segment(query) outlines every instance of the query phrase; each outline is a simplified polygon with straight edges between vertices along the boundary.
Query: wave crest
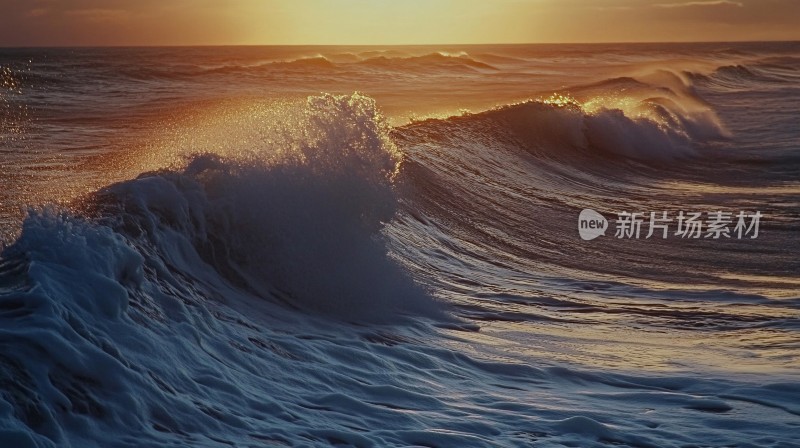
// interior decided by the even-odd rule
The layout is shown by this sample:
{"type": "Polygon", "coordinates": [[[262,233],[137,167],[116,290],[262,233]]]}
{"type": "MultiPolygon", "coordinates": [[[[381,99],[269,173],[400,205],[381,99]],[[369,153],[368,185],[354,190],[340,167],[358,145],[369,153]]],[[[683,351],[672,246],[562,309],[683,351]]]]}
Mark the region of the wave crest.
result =
{"type": "MultiPolygon", "coordinates": [[[[700,147],[710,142],[731,137],[712,107],[700,99],[689,86],[673,74],[659,74],[673,85],[668,86],[651,84],[631,78],[616,78],[599,83],[572,89],[546,97],[463,117],[452,117],[446,120],[468,126],[481,126],[490,122],[495,136],[510,132],[520,138],[526,150],[549,156],[578,152],[586,155],[623,157],[648,162],[661,162],[698,156],[700,147]]],[[[437,125],[423,123],[409,125],[413,127],[437,125]]]]}
{"type": "MultiPolygon", "coordinates": [[[[394,320],[398,314],[432,311],[433,307],[428,295],[388,255],[382,231],[384,224],[393,218],[397,204],[393,183],[401,161],[400,153],[388,137],[388,127],[372,99],[359,94],[310,97],[304,105],[287,110],[283,124],[268,123],[253,132],[270,131],[270,138],[252,147],[190,157],[183,168],[145,173],[133,180],[113,184],[83,199],[80,209],[103,232],[121,236],[152,264],[163,266],[162,272],[176,272],[202,283],[228,281],[256,295],[295,307],[325,313],[347,320],[394,320]],[[218,273],[225,279],[212,280],[218,273]]],[[[89,241],[85,250],[50,251],[40,229],[41,218],[34,214],[28,218],[20,239],[10,250],[39,253],[55,265],[70,262],[56,257],[73,252],[91,253],[95,244],[89,241]]],[[[60,226],[48,226],[51,236],[70,231],[73,221],[68,219],[60,226]]],[[[85,269],[106,270],[101,258],[81,261],[85,269]]]]}

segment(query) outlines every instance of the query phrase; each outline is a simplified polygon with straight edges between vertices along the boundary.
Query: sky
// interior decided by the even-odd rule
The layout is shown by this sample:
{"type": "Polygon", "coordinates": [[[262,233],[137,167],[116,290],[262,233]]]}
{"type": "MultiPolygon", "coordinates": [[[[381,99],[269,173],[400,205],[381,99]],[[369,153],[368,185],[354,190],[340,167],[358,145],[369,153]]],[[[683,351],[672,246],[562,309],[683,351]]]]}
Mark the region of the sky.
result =
{"type": "Polygon", "coordinates": [[[312,44],[350,45],[518,43],[634,42],[800,40],[800,0],[0,0],[0,46],[223,45],[295,45],[312,44]]]}

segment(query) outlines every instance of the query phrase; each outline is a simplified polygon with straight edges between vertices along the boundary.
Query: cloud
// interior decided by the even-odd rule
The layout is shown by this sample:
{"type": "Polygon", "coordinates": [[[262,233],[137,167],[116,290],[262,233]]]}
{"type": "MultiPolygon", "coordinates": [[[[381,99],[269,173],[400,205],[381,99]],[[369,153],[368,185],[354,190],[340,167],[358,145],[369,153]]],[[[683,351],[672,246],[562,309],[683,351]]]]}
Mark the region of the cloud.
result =
{"type": "Polygon", "coordinates": [[[728,0],[710,0],[706,1],[695,1],[671,3],[665,3],[652,5],[661,8],[674,8],[697,7],[717,7],[721,6],[728,7],[732,6],[735,7],[744,7],[743,2],[728,0]]]}

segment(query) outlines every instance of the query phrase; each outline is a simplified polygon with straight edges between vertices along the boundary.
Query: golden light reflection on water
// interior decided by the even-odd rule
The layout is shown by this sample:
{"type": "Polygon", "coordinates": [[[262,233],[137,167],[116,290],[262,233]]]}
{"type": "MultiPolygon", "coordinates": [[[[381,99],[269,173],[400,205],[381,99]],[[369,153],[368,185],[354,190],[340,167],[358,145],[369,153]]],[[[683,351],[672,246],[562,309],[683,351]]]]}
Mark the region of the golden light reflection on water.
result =
{"type": "Polygon", "coordinates": [[[741,329],[716,332],[693,329],[684,331],[675,328],[659,330],[639,328],[620,322],[591,322],[594,316],[585,314],[586,324],[556,324],[543,321],[510,322],[498,321],[482,324],[480,332],[449,331],[452,346],[457,350],[470,353],[476,357],[495,361],[523,363],[537,367],[565,363],[596,369],[626,371],[633,370],[657,373],[682,372],[697,370],[708,372],[752,374],[792,374],[796,373],[798,343],[791,332],[775,329],[741,329]]]}
{"type": "MultiPolygon", "coordinates": [[[[245,156],[247,152],[260,151],[271,143],[269,133],[265,128],[288,122],[292,103],[287,101],[279,102],[226,101],[222,103],[200,104],[178,110],[168,111],[157,118],[137,125],[146,132],[132,138],[124,137],[114,138],[102,144],[103,149],[98,153],[65,161],[55,156],[38,162],[41,166],[41,179],[31,179],[35,185],[40,186],[29,198],[29,203],[36,204],[51,202],[59,204],[68,204],[76,198],[113,183],[133,178],[144,172],[180,167],[189,155],[197,153],[213,153],[223,156],[236,155],[245,156]]],[[[278,157],[277,148],[273,156],[278,157]]]]}
{"type": "Polygon", "coordinates": [[[137,133],[131,132],[96,143],[95,149],[79,153],[69,150],[54,152],[30,149],[15,154],[14,171],[4,170],[8,201],[0,201],[0,211],[6,222],[0,222],[6,233],[0,236],[7,243],[19,236],[19,223],[26,213],[25,207],[57,206],[69,208],[83,197],[110,184],[134,178],[144,172],[181,166],[190,154],[212,152],[223,155],[239,150],[259,136],[255,132],[243,133],[242,127],[259,121],[277,123],[287,116],[288,102],[260,102],[232,100],[219,103],[198,103],[164,111],[155,118],[126,124],[142,131],[137,133]]]}
{"type": "Polygon", "coordinates": [[[800,183],[791,183],[767,185],[748,186],[732,185],[723,185],[716,183],[703,183],[691,181],[679,180],[667,180],[658,182],[658,187],[688,194],[700,195],[709,194],[755,195],[800,195],[800,183]]]}
{"type": "Polygon", "coordinates": [[[584,105],[578,101],[578,100],[567,94],[557,93],[553,93],[553,94],[541,100],[542,103],[559,107],[576,107],[582,109],[584,105]]]}
{"type": "MultiPolygon", "coordinates": [[[[777,299],[797,299],[800,295],[800,278],[794,278],[777,275],[759,275],[736,272],[720,272],[714,274],[720,279],[746,283],[742,289],[749,293],[777,299]]],[[[800,311],[793,313],[800,318],[800,311]]]]}

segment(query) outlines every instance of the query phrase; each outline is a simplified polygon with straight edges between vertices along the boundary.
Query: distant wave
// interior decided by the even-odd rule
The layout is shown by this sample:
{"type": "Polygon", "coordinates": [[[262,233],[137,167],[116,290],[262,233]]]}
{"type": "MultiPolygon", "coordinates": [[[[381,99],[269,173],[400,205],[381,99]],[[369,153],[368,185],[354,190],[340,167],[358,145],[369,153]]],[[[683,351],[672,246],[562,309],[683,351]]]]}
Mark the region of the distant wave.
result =
{"type": "Polygon", "coordinates": [[[327,71],[350,69],[373,69],[405,71],[436,70],[497,70],[493,66],[461,54],[451,55],[438,52],[420,56],[392,56],[382,55],[366,57],[354,54],[325,56],[317,55],[277,61],[266,61],[255,64],[225,64],[217,67],[187,66],[172,67],[168,69],[160,67],[131,67],[122,72],[134,79],[147,80],[163,78],[168,79],[175,79],[224,74],[241,74],[264,75],[286,71],[302,71],[306,70],[327,71]]]}
{"type": "Polygon", "coordinates": [[[266,64],[270,67],[281,68],[330,68],[336,65],[330,60],[324,56],[319,55],[311,57],[306,57],[288,61],[270,62],[272,63],[266,64]]]}
{"type": "Polygon", "coordinates": [[[415,69],[419,70],[424,69],[471,69],[496,70],[495,67],[462,54],[452,55],[437,52],[419,56],[397,57],[380,56],[367,59],[359,63],[360,65],[390,69],[406,70],[415,69]]]}
{"type": "Polygon", "coordinates": [[[506,55],[502,55],[490,53],[479,53],[474,56],[474,59],[481,62],[485,62],[489,64],[517,64],[525,61],[525,59],[506,55]]]}
{"type": "MultiPolygon", "coordinates": [[[[728,132],[712,108],[692,93],[689,87],[675,88],[650,84],[631,78],[615,78],[592,84],[568,89],[563,94],[513,105],[509,105],[485,112],[446,119],[461,126],[494,127],[487,134],[512,132],[523,141],[522,146],[533,152],[555,154],[576,151],[590,154],[625,157],[643,161],[660,162],[699,155],[698,150],[704,143],[729,137],[728,132]]],[[[434,119],[430,124],[417,124],[409,127],[436,126],[434,119]]]]}
{"type": "MultiPolygon", "coordinates": [[[[228,65],[207,69],[199,70],[193,74],[198,75],[220,73],[237,73],[266,74],[273,72],[304,70],[335,70],[367,68],[387,70],[409,71],[428,70],[497,70],[493,66],[469,57],[465,54],[457,54],[453,55],[437,52],[419,56],[410,56],[406,55],[398,56],[381,55],[365,57],[361,55],[352,54],[336,54],[329,57],[322,55],[306,56],[294,59],[275,61],[268,61],[253,65],[228,65]]],[[[175,74],[180,77],[180,72],[175,74]]]]}
{"type": "Polygon", "coordinates": [[[771,56],[762,58],[757,61],[757,64],[766,67],[778,68],[783,69],[793,70],[794,71],[800,69],[800,57],[796,56],[790,56],[771,56]]]}
{"type": "Polygon", "coordinates": [[[256,64],[244,65],[231,64],[207,69],[198,70],[194,75],[199,76],[209,74],[264,74],[273,71],[296,70],[310,70],[315,69],[322,70],[334,68],[336,65],[324,56],[318,55],[317,56],[305,57],[291,60],[279,61],[267,61],[256,64]]]}
{"type": "Polygon", "coordinates": [[[783,84],[800,81],[796,68],[791,65],[797,63],[800,59],[789,57],[768,58],[741,64],[725,65],[718,68],[710,74],[690,73],[690,76],[698,82],[708,86],[729,89],[742,89],[767,87],[777,84],[783,84]]]}

